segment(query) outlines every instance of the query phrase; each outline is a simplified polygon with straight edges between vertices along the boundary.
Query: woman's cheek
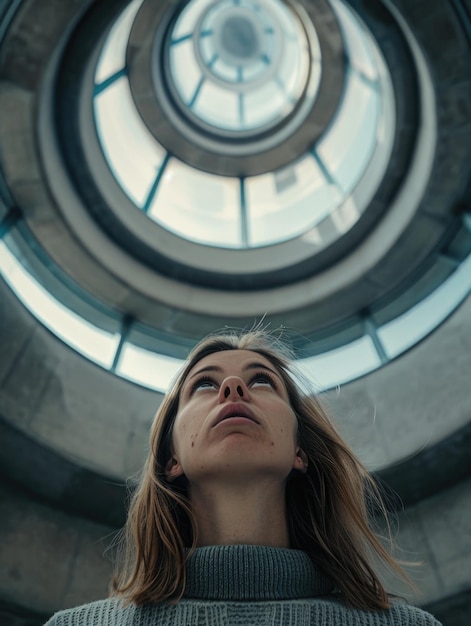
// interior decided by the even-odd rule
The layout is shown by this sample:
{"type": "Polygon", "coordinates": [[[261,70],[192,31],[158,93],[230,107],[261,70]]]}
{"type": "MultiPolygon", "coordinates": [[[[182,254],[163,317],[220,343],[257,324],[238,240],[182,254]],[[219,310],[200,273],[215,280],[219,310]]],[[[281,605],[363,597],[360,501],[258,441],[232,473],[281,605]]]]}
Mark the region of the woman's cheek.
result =
{"type": "Polygon", "coordinates": [[[198,441],[198,437],[199,433],[197,432],[195,432],[190,435],[190,437],[191,447],[194,448],[198,441]]]}

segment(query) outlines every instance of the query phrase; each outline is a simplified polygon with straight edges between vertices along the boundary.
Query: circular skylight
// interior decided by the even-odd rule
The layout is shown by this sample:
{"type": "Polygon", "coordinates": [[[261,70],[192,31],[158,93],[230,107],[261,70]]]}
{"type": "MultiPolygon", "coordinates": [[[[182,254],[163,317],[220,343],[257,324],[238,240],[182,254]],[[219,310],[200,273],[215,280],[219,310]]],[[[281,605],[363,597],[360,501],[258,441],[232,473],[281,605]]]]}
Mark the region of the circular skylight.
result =
{"type": "MultiPolygon", "coordinates": [[[[383,177],[393,145],[395,124],[394,100],[388,70],[375,41],[357,15],[339,0],[330,2],[341,28],[346,62],[342,97],[331,123],[303,155],[272,172],[251,176],[224,176],[197,169],[173,155],[157,141],[136,109],[126,63],[126,46],[141,0],[134,0],[119,17],[107,38],[95,72],[94,110],[97,133],[105,158],[116,180],[134,206],[160,227],[186,240],[213,248],[249,250],[307,237],[319,251],[347,233],[361,217],[383,177]]],[[[227,0],[215,3],[204,0],[193,0],[174,18],[166,37],[154,41],[154,61],[165,68],[167,85],[181,114],[208,131],[208,140],[216,134],[227,137],[227,146],[243,154],[245,139],[299,115],[306,117],[306,99],[314,103],[323,70],[316,24],[303,20],[290,5],[277,0],[227,0]]],[[[253,143],[246,148],[253,152],[253,143]]]]}
{"type": "MultiPolygon", "coordinates": [[[[187,4],[176,20],[170,34],[167,51],[169,62],[168,82],[172,86],[184,113],[197,123],[206,125],[212,132],[234,131],[238,134],[266,130],[285,119],[295,108],[307,87],[311,71],[315,74],[315,89],[320,79],[320,49],[316,36],[309,40],[300,20],[288,6],[277,0],[252,1],[248,0],[213,2],[206,0],[193,0],[187,4]]],[[[313,89],[310,98],[316,97],[313,89]]]]}

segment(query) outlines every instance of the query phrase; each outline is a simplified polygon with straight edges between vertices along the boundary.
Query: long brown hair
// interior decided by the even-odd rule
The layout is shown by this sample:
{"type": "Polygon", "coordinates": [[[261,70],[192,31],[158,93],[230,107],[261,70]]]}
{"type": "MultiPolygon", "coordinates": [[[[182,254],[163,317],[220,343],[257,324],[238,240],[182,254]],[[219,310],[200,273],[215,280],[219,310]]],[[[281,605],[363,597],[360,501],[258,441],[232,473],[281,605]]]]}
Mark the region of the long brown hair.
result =
{"type": "Polygon", "coordinates": [[[249,332],[209,336],[195,347],[169,393],[164,397],[153,423],[150,436],[150,449],[140,482],[132,497],[124,533],[124,550],[112,583],[112,592],[135,604],[180,599],[184,593],[186,581],[185,563],[189,549],[196,548],[197,530],[184,480],[169,483],[165,469],[172,453],[172,429],[177,413],[181,389],[190,371],[202,358],[216,352],[238,349],[250,350],[260,354],[270,361],[283,379],[298,422],[298,442],[308,457],[307,473],[290,477],[286,486],[286,510],[291,547],[305,551],[316,565],[330,576],[347,604],[354,607],[376,610],[389,608],[389,598],[372,564],[372,558],[378,558],[408,582],[407,576],[398,563],[383,546],[371,525],[373,514],[381,513],[387,521],[387,514],[374,480],[337,432],[318,398],[301,390],[302,386],[295,382],[290,351],[274,337],[261,329],[249,332]]]}

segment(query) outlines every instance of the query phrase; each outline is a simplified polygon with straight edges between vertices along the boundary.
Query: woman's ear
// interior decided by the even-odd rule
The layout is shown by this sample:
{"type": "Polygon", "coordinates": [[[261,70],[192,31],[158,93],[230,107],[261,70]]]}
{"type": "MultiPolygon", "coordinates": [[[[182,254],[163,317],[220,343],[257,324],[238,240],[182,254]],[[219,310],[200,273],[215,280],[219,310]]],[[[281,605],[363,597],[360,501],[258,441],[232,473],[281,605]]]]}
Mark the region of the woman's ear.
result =
{"type": "Polygon", "coordinates": [[[169,482],[172,482],[178,478],[184,475],[183,469],[177,459],[173,454],[167,463],[165,469],[166,473],[166,477],[169,482]]]}
{"type": "Polygon", "coordinates": [[[308,463],[308,458],[306,454],[302,448],[297,447],[294,461],[293,465],[293,469],[300,471],[303,473],[307,473],[308,463]]]}

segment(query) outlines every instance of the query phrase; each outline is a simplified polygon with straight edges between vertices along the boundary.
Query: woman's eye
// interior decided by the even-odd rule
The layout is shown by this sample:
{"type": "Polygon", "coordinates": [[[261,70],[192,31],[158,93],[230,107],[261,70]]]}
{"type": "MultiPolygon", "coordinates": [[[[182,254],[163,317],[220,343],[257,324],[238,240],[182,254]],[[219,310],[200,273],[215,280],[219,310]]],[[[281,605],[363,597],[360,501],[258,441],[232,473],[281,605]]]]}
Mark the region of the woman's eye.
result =
{"type": "Polygon", "coordinates": [[[214,383],[208,382],[207,381],[205,382],[197,383],[199,384],[195,387],[198,389],[211,388],[215,386],[214,383]]]}
{"type": "Polygon", "coordinates": [[[211,389],[216,388],[216,384],[213,380],[209,379],[201,379],[199,380],[198,380],[192,385],[191,390],[192,393],[199,390],[211,389]]]}
{"type": "Polygon", "coordinates": [[[270,376],[264,374],[262,375],[258,375],[253,378],[251,382],[251,386],[268,386],[273,388],[277,388],[273,380],[270,376]]]}

